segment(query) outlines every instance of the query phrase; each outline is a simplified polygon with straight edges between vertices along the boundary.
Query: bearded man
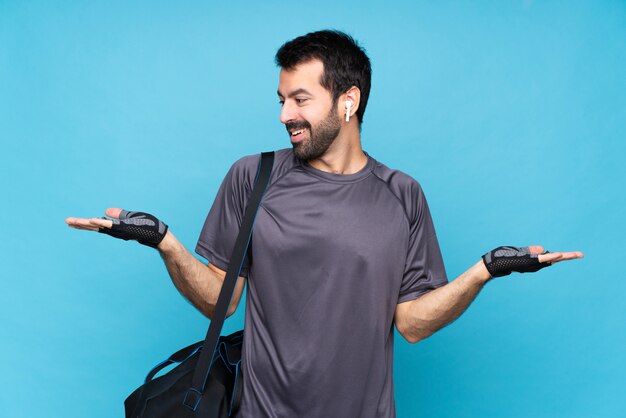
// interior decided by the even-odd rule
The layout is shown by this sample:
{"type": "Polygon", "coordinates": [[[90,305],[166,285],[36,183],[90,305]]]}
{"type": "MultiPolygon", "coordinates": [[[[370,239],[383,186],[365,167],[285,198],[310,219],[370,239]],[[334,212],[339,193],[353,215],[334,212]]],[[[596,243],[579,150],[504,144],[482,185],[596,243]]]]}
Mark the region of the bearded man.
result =
{"type": "MultiPolygon", "coordinates": [[[[292,147],[276,151],[272,174],[257,216],[249,253],[235,288],[228,314],[235,312],[247,282],[244,343],[242,356],[243,394],[238,417],[373,417],[394,418],[393,361],[394,326],[409,343],[417,343],[456,319],[466,309],[489,279],[515,272],[531,272],[560,261],[583,257],[582,252],[548,253],[540,246],[495,248],[453,281],[448,281],[430,211],[421,185],[407,174],[387,167],[361,148],[361,128],[370,90],[371,66],[365,51],[348,34],[329,30],[310,33],[285,43],[275,55],[280,71],[278,95],[281,106],[280,121],[286,126],[292,147]]],[[[259,155],[250,155],[235,162],[224,179],[202,229],[195,251],[209,262],[203,265],[179,242],[164,224],[152,216],[151,236],[138,233],[147,224],[134,222],[131,214],[120,209],[108,209],[105,214],[113,219],[66,219],[71,227],[104,232],[123,239],[134,239],[158,249],[178,290],[211,319],[259,164],[259,155]]]]}

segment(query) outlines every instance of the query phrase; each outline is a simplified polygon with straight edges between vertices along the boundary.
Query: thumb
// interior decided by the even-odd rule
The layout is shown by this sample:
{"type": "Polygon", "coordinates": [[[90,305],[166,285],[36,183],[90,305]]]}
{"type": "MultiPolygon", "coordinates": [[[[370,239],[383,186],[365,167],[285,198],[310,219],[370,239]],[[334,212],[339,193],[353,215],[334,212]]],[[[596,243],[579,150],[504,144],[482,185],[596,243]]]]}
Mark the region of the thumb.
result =
{"type": "Polygon", "coordinates": [[[109,208],[105,210],[105,215],[111,218],[115,218],[119,219],[122,209],[118,208],[109,208]]]}

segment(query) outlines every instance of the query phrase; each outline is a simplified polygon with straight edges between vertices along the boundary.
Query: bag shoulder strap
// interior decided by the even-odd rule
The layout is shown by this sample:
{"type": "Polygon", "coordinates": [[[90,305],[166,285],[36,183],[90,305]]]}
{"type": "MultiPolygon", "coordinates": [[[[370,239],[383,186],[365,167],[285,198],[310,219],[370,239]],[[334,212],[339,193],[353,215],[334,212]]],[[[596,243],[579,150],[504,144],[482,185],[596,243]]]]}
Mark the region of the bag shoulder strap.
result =
{"type": "Polygon", "coordinates": [[[262,198],[268,186],[274,159],[274,152],[265,152],[261,154],[261,158],[252,192],[247,204],[239,233],[237,237],[223,284],[218,299],[210,325],[208,329],[198,362],[195,369],[191,387],[185,397],[184,404],[195,411],[200,400],[206,384],[216,349],[218,341],[237,280],[240,274],[244,260],[249,244],[256,215],[262,198]]]}

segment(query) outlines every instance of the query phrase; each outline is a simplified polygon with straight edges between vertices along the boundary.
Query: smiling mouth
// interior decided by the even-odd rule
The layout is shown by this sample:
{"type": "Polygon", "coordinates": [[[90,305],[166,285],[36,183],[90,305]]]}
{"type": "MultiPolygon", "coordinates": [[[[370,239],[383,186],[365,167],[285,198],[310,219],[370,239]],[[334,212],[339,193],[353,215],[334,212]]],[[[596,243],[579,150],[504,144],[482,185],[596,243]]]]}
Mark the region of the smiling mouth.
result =
{"type": "Polygon", "coordinates": [[[290,133],[290,136],[292,140],[297,140],[303,137],[304,131],[305,133],[306,128],[301,129],[295,130],[290,133]]]}

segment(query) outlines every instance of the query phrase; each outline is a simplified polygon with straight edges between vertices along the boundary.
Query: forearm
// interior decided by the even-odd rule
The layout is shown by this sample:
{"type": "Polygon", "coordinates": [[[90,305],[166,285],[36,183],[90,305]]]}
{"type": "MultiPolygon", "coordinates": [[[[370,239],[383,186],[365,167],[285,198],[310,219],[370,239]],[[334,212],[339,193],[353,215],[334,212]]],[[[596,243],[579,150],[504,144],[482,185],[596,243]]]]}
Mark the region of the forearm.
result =
{"type": "Polygon", "coordinates": [[[424,295],[417,299],[408,303],[402,316],[404,321],[399,328],[403,336],[409,341],[414,343],[426,338],[458,318],[468,307],[491,277],[485,267],[484,262],[480,261],[473,266],[453,281],[424,295]]]}
{"type": "Polygon", "coordinates": [[[193,305],[205,315],[210,318],[212,317],[223,282],[223,277],[203,264],[190,253],[174,236],[169,230],[165,237],[158,247],[160,254],[164,261],[172,281],[181,294],[185,296],[193,305]]]}

